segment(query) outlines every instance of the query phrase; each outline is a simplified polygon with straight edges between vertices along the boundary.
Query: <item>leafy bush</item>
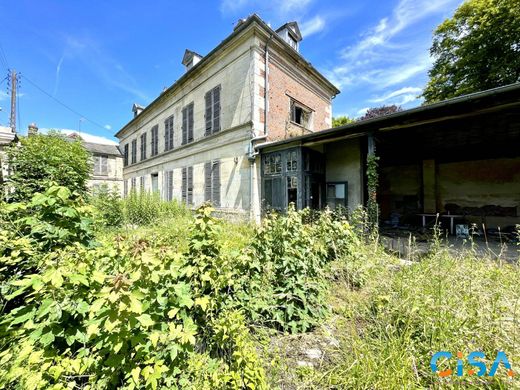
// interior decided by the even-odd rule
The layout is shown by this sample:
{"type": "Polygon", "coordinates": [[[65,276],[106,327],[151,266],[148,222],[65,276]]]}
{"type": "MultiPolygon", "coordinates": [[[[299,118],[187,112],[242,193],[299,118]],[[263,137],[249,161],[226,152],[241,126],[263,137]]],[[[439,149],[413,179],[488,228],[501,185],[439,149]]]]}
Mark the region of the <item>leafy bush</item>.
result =
{"type": "Polygon", "coordinates": [[[6,298],[12,299],[21,294],[27,295],[26,303],[5,315],[0,323],[0,387],[19,386],[25,388],[64,388],[68,387],[99,388],[175,387],[198,388],[266,388],[264,374],[242,316],[234,310],[226,310],[222,292],[230,289],[232,281],[220,266],[219,251],[213,240],[215,236],[210,208],[202,207],[190,239],[188,252],[184,254],[163,248],[152,248],[146,240],[131,242],[119,239],[112,247],[89,248],[78,243],[45,256],[38,274],[27,275],[13,285],[18,289],[6,298]]]}
{"type": "Polygon", "coordinates": [[[98,224],[104,227],[117,227],[122,225],[124,217],[123,212],[123,204],[119,192],[116,188],[110,189],[107,185],[103,185],[93,193],[90,198],[90,202],[94,207],[96,211],[96,220],[98,224]]]}
{"type": "Polygon", "coordinates": [[[52,133],[20,138],[20,145],[13,145],[6,148],[10,168],[12,171],[9,177],[9,197],[14,201],[29,201],[35,193],[42,192],[54,185],[64,186],[73,191],[74,195],[83,196],[87,193],[87,182],[91,174],[91,167],[89,162],[90,154],[83,146],[80,141],[69,140],[59,133],[51,132],[52,133]]]}

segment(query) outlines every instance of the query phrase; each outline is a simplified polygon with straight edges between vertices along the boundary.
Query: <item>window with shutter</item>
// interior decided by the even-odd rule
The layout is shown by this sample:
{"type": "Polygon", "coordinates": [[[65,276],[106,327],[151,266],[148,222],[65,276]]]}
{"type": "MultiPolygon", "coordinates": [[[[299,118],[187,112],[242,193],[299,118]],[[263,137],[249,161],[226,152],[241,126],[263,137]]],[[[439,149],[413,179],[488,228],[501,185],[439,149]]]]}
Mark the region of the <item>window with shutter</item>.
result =
{"type": "Polygon", "coordinates": [[[154,156],[158,154],[158,125],[156,125],[152,127],[151,134],[151,156],[154,156]]]}
{"type": "Polygon", "coordinates": [[[182,168],[182,186],[181,190],[182,196],[182,202],[185,203],[187,202],[187,168],[182,168]]]}
{"type": "Polygon", "coordinates": [[[146,160],[147,156],[147,133],[144,133],[140,135],[141,140],[140,138],[141,146],[140,144],[141,150],[141,161],[146,160]]]}
{"type": "Polygon", "coordinates": [[[214,161],[212,165],[212,202],[215,207],[220,207],[220,192],[221,188],[220,183],[220,161],[214,161]]]}
{"type": "Polygon", "coordinates": [[[174,145],[174,128],[173,130],[174,119],[173,115],[172,115],[165,120],[165,151],[167,151],[173,149],[174,145]]]}
{"type": "Polygon", "coordinates": [[[213,122],[213,114],[212,116],[213,108],[212,100],[213,95],[211,90],[205,94],[205,136],[208,136],[212,134],[213,122]]]}
{"type": "Polygon", "coordinates": [[[137,162],[137,139],[133,139],[131,145],[131,163],[134,164],[137,162]]]}
{"type": "Polygon", "coordinates": [[[187,197],[187,201],[188,205],[192,205],[193,203],[193,168],[194,167],[190,166],[187,171],[188,175],[187,197]]]}
{"type": "Polygon", "coordinates": [[[188,118],[187,107],[184,107],[182,110],[182,145],[185,145],[188,141],[188,118]]]}
{"type": "Polygon", "coordinates": [[[187,141],[188,143],[193,142],[194,138],[194,133],[193,135],[194,129],[194,103],[191,103],[188,107],[188,130],[187,141]]]}
{"type": "Polygon", "coordinates": [[[123,160],[124,166],[126,166],[128,165],[129,155],[129,146],[130,145],[126,144],[124,146],[124,162],[123,160]]]}
{"type": "Polygon", "coordinates": [[[140,179],[140,192],[144,192],[145,188],[145,176],[141,176],[140,179]]]}
{"type": "Polygon", "coordinates": [[[136,177],[132,177],[134,178],[131,178],[131,190],[134,190],[135,192],[136,188],[136,177]]]}
{"type": "Polygon", "coordinates": [[[211,201],[212,189],[212,166],[211,162],[206,162],[204,168],[204,173],[205,177],[204,184],[205,187],[204,198],[205,201],[211,201]]]}
{"type": "Polygon", "coordinates": [[[125,180],[123,182],[123,196],[126,198],[128,195],[128,182],[129,181],[125,180]]]}
{"type": "Polygon", "coordinates": [[[173,171],[166,171],[164,174],[164,196],[167,201],[172,201],[173,199],[173,171]]]}
{"type": "Polygon", "coordinates": [[[219,86],[213,89],[213,127],[212,132],[215,133],[220,131],[220,91],[221,87],[219,86]]]}
{"type": "Polygon", "coordinates": [[[205,136],[207,136],[220,131],[220,91],[221,87],[220,85],[205,93],[205,136]]]}

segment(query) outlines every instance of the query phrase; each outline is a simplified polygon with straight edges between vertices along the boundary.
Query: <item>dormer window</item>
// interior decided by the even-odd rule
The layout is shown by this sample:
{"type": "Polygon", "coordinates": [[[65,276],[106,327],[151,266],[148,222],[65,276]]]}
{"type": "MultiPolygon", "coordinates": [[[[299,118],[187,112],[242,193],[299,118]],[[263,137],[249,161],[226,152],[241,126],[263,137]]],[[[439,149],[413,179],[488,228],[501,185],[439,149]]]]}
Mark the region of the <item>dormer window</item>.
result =
{"type": "Polygon", "coordinates": [[[290,22],[285,24],[276,30],[276,33],[295,50],[298,51],[299,47],[299,42],[303,39],[301,34],[297,22],[290,22]]]}
{"type": "Polygon", "coordinates": [[[203,57],[197,53],[193,51],[186,49],[182,62],[182,64],[186,67],[186,71],[190,70],[193,66],[197,64],[203,57]]]}

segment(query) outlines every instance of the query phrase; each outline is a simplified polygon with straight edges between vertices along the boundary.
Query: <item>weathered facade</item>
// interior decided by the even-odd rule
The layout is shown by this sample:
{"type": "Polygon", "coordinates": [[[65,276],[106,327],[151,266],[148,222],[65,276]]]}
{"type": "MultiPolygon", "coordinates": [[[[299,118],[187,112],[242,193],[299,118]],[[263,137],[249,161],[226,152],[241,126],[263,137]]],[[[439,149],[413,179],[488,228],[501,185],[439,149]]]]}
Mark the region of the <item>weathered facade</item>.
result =
{"type": "Polygon", "coordinates": [[[16,142],[17,138],[16,133],[13,132],[11,127],[0,126],[0,187],[4,183],[9,173],[8,164],[4,150],[8,146],[14,142],[16,142]]]}
{"type": "Polygon", "coordinates": [[[397,113],[287,140],[260,145],[262,166],[262,200],[266,206],[282,210],[292,201],[298,208],[309,207],[316,208],[346,206],[351,209],[366,203],[367,196],[366,173],[366,161],[368,153],[374,151],[379,160],[379,178],[377,199],[380,206],[382,223],[405,225],[421,224],[423,218],[435,218],[437,213],[445,226],[459,222],[492,228],[498,227],[512,229],[520,220],[520,84],[515,84],[397,113]]]}
{"type": "Polygon", "coordinates": [[[325,129],[331,126],[331,100],[339,91],[309,64],[297,51],[300,38],[296,23],[288,23],[275,32],[255,14],[237,24],[232,34],[211,52],[204,57],[188,49],[182,59],[187,71],[180,79],[145,108],[134,104],[134,118],[117,133],[124,158],[124,193],[132,189],[159,192],[164,199],[176,199],[194,206],[209,200],[221,211],[247,217],[260,217],[260,172],[255,153],[255,144],[267,140],[277,140],[325,129]]]}

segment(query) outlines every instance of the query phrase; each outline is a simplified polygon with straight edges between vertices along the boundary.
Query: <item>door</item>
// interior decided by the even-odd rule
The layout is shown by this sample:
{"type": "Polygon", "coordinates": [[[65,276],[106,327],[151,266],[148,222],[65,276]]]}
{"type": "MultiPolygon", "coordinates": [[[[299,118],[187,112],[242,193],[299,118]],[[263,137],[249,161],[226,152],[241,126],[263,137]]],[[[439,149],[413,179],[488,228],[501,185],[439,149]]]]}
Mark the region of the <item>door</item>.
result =
{"type": "Polygon", "coordinates": [[[151,186],[153,194],[159,190],[158,183],[158,174],[156,173],[152,174],[151,177],[152,181],[151,179],[152,186],[151,186]]]}

